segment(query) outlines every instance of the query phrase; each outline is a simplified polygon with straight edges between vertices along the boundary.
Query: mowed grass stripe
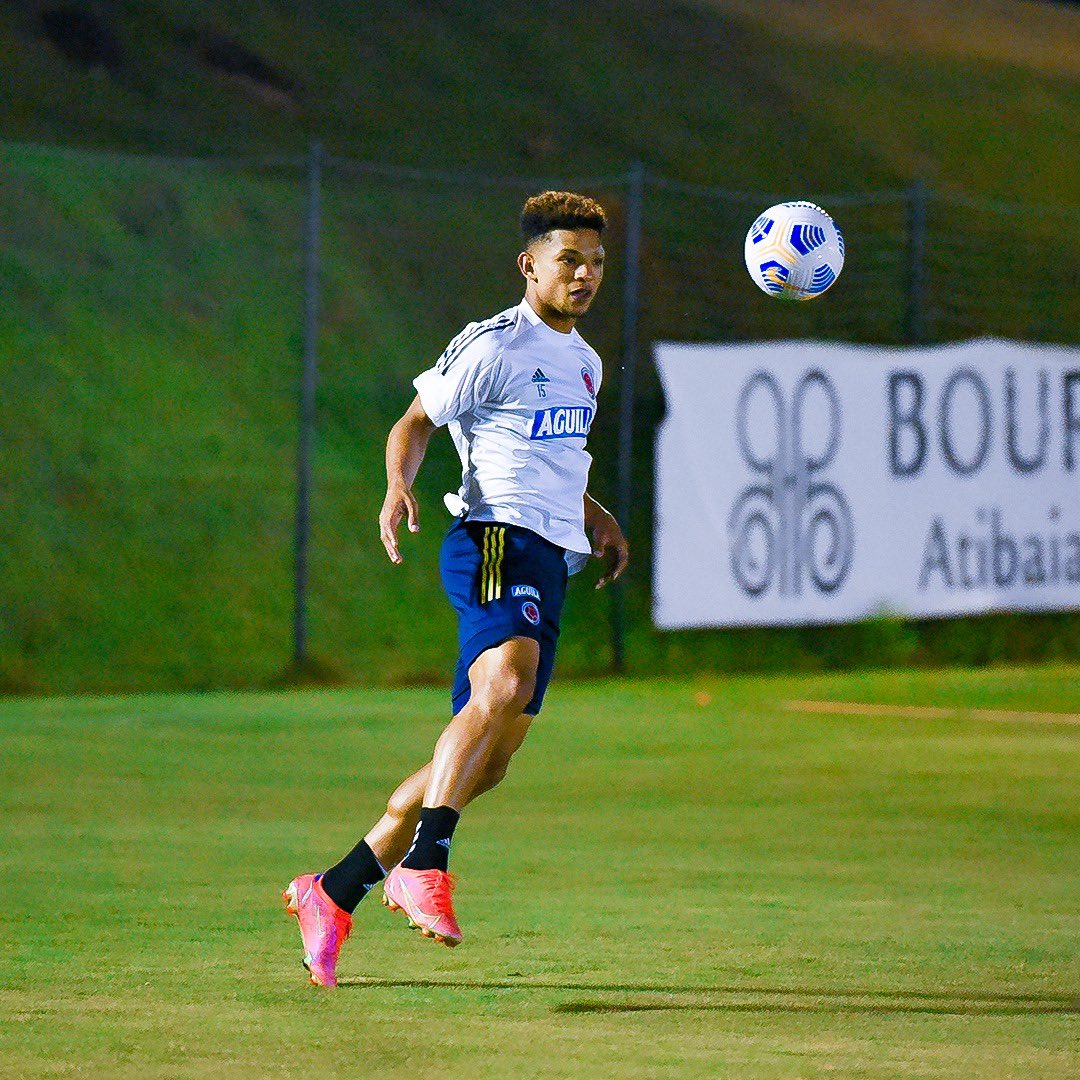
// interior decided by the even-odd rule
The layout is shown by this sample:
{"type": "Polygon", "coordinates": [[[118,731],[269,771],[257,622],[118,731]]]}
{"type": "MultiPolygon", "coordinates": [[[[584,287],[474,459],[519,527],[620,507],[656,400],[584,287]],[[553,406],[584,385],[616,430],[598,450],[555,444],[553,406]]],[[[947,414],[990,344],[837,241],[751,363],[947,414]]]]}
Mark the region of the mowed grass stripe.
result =
{"type": "Polygon", "coordinates": [[[555,1007],[558,1012],[717,1009],[729,1008],[748,1011],[758,1007],[764,1010],[780,1009],[829,1011],[934,1012],[964,1015],[1080,1014],[1080,994],[1051,994],[995,993],[973,995],[963,992],[800,986],[690,986],[624,983],[602,984],[525,979],[476,982],[445,979],[402,980],[362,977],[342,979],[340,987],[353,989],[402,987],[459,990],[570,991],[609,995],[639,995],[647,1000],[586,1002],[574,1001],[555,1007]]]}
{"type": "Polygon", "coordinates": [[[1080,724],[1080,713],[1022,711],[1016,710],[969,709],[853,702],[804,700],[784,702],[784,708],[791,711],[808,713],[942,719],[964,717],[980,720],[1080,724]]]}

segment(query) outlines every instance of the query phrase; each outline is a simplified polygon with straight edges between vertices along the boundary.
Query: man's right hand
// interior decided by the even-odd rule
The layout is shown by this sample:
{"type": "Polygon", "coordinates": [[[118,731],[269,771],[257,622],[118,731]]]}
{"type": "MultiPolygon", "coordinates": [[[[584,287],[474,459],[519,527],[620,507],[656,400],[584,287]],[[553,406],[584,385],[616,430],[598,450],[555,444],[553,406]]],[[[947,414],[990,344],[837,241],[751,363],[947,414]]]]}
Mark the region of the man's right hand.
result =
{"type": "Polygon", "coordinates": [[[435,426],[424,412],[420,399],[416,396],[406,412],[395,424],[388,435],[386,453],[387,491],[379,518],[381,539],[392,564],[400,564],[403,560],[398,548],[397,531],[403,519],[407,519],[409,532],[419,532],[418,504],[411,490],[435,426]]]}
{"type": "Polygon", "coordinates": [[[389,485],[379,517],[380,535],[383,544],[392,563],[399,564],[404,561],[398,547],[397,532],[402,520],[406,518],[409,531],[415,533],[419,531],[418,504],[409,487],[402,483],[389,485]]]}

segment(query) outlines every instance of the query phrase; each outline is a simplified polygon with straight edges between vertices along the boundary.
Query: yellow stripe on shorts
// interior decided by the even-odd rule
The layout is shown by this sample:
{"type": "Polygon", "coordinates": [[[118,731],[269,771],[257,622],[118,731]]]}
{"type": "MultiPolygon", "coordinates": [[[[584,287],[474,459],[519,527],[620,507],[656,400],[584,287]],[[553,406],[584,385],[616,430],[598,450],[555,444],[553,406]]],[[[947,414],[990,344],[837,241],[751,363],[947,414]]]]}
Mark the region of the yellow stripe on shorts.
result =
{"type": "Polygon", "coordinates": [[[487,584],[488,576],[490,528],[485,525],[483,535],[482,560],[480,574],[480,579],[479,598],[481,603],[487,602],[487,584]]]}
{"type": "Polygon", "coordinates": [[[501,598],[502,588],[502,564],[505,547],[505,527],[485,526],[484,532],[480,587],[480,599],[483,604],[501,598]]]}
{"type": "Polygon", "coordinates": [[[500,599],[502,594],[502,569],[505,546],[505,528],[501,526],[498,530],[497,547],[497,554],[495,568],[495,583],[493,599],[500,599]]]}

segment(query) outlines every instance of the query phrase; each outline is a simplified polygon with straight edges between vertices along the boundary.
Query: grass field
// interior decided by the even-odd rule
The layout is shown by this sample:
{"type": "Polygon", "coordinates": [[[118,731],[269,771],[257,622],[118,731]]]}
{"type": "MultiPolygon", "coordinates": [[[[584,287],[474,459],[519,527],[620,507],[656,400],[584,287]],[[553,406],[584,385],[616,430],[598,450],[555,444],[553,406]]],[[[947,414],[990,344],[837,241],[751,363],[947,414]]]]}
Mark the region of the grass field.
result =
{"type": "Polygon", "coordinates": [[[453,952],[420,940],[370,898],[359,910],[336,994],[305,985],[297,933],[280,908],[278,891],[294,873],[323,866],[363,833],[389,789],[429,748],[446,716],[441,690],[6,700],[0,704],[0,863],[8,885],[0,988],[0,1076],[98,1076],[723,1077],[1068,1077],[1079,1073],[1077,923],[1080,895],[1076,839],[1080,767],[1080,667],[709,681],[559,683],[504,786],[468,810],[453,855],[465,942],[453,952]],[[854,715],[794,711],[787,703],[811,700],[953,711],[854,715]]]}

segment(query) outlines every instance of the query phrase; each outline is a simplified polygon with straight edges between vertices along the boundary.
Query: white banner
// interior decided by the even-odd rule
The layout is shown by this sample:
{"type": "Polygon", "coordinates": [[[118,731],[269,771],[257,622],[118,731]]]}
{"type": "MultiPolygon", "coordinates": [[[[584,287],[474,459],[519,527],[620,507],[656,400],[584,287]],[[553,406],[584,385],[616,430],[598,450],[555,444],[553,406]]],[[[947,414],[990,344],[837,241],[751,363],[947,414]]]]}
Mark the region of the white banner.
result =
{"type": "Polygon", "coordinates": [[[654,350],[668,405],[656,445],[656,520],[653,617],[658,628],[846,622],[885,612],[914,616],[947,616],[990,610],[1080,609],[1080,350],[985,340],[931,349],[901,350],[809,342],[711,346],[660,344],[654,350]]]}

